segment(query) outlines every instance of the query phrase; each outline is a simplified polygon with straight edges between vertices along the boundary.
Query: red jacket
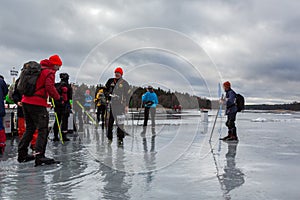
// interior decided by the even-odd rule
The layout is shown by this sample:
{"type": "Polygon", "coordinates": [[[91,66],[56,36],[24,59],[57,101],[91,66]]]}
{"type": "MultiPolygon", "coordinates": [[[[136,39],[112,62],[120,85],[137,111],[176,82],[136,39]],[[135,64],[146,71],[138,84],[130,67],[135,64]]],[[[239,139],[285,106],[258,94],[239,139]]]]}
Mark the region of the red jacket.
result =
{"type": "Polygon", "coordinates": [[[22,100],[23,103],[31,104],[34,105],[47,107],[47,101],[48,95],[56,100],[60,100],[60,96],[56,89],[54,85],[55,83],[55,75],[56,71],[52,68],[55,67],[48,61],[50,60],[45,59],[40,62],[42,69],[41,73],[37,80],[36,87],[36,91],[34,95],[32,96],[27,96],[23,95],[22,100]]]}

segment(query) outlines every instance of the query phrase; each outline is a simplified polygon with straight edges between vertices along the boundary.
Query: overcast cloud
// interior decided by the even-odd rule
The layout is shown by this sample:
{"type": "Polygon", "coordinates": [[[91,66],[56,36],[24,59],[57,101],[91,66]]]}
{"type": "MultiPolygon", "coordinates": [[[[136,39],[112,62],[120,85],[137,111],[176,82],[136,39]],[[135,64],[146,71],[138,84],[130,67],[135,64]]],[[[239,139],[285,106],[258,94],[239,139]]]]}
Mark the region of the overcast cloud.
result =
{"type": "Polygon", "coordinates": [[[295,0],[249,0],[239,1],[235,0],[179,1],[163,0],[143,1],[104,1],[99,0],[73,1],[64,0],[60,1],[9,0],[1,2],[0,13],[0,72],[5,76],[7,83],[11,82],[10,70],[15,66],[18,71],[24,62],[31,60],[40,60],[56,53],[63,58],[63,66],[60,72],[68,72],[71,76],[71,82],[85,82],[90,84],[104,83],[108,77],[112,76],[115,65],[122,65],[125,72],[125,77],[132,85],[143,86],[149,84],[208,97],[217,97],[217,82],[228,80],[232,82],[233,89],[245,95],[247,103],[279,103],[299,101],[300,91],[297,87],[300,82],[300,11],[300,2],[295,0]],[[143,27],[159,27],[155,28],[142,29],[143,27]]]}

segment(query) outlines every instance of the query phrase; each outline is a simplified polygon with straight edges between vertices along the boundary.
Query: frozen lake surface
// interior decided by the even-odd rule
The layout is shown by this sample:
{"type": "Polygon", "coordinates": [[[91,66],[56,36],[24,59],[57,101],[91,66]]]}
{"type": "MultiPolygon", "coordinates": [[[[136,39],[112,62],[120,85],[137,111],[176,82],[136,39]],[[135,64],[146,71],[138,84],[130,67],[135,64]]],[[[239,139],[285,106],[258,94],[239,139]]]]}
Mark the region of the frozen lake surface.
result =
{"type": "Polygon", "coordinates": [[[202,123],[200,116],[184,116],[180,119],[158,120],[155,130],[149,126],[145,134],[141,126],[133,126],[130,120],[126,126],[126,130],[130,135],[125,138],[123,148],[117,146],[116,137],[111,145],[108,146],[104,131],[91,125],[86,125],[83,133],[75,134],[70,134],[71,141],[64,144],[54,143],[49,140],[46,153],[49,157],[54,157],[62,162],[59,166],[55,165],[35,167],[33,162],[18,164],[17,159],[17,139],[8,139],[5,154],[0,157],[0,199],[140,199],[262,199],[300,199],[299,181],[300,175],[300,113],[291,113],[283,114],[277,113],[251,112],[239,113],[237,119],[238,134],[240,141],[236,143],[220,142],[219,137],[225,135],[227,130],[224,124],[225,118],[218,119],[211,143],[208,142],[214,119],[215,110],[209,114],[209,123],[202,123]]]}

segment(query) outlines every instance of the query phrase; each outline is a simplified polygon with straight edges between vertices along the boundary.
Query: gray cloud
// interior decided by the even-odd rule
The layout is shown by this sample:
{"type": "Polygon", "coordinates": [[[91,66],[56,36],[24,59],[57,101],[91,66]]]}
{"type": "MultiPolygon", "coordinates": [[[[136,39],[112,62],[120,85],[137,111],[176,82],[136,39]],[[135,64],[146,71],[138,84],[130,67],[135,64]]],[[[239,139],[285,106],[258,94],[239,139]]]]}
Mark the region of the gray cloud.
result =
{"type": "MultiPolygon", "coordinates": [[[[209,1],[103,1],[94,0],[82,1],[54,1],[12,0],[2,2],[0,9],[0,54],[0,69],[6,80],[10,79],[9,71],[13,66],[19,69],[23,63],[29,60],[40,60],[47,57],[56,52],[62,57],[64,65],[61,71],[70,73],[73,82],[79,72],[81,76],[77,81],[97,82],[112,75],[113,68],[109,63],[137,66],[144,65],[154,69],[165,66],[173,66],[174,70],[183,74],[200,95],[205,95],[204,78],[211,89],[215,83],[218,76],[215,71],[210,71],[214,61],[221,76],[221,81],[230,80],[234,89],[244,94],[248,103],[281,102],[299,101],[299,91],[295,88],[299,84],[300,66],[300,45],[299,32],[300,15],[298,11],[300,2],[291,0],[284,1],[278,0],[225,1],[221,0],[209,1]],[[153,32],[149,34],[124,35],[123,40],[114,40],[120,44],[109,44],[109,48],[93,51],[103,42],[121,32],[140,27],[160,27],[175,30],[189,37],[195,44],[187,40],[178,40],[174,35],[168,34],[160,36],[160,32],[153,32]],[[166,54],[159,51],[153,51],[151,55],[142,51],[121,55],[129,47],[141,46],[144,39],[146,47],[157,46],[171,49],[173,51],[166,54]],[[180,56],[197,67],[204,77],[186,70],[190,66],[180,56]],[[212,60],[211,62],[205,52],[209,55],[212,60]]],[[[150,69],[146,76],[129,72],[126,76],[135,83],[141,84],[152,77],[161,78],[162,82],[180,90],[185,89],[168,74],[151,73],[150,69]]],[[[217,97],[217,84],[211,93],[217,97]]]]}

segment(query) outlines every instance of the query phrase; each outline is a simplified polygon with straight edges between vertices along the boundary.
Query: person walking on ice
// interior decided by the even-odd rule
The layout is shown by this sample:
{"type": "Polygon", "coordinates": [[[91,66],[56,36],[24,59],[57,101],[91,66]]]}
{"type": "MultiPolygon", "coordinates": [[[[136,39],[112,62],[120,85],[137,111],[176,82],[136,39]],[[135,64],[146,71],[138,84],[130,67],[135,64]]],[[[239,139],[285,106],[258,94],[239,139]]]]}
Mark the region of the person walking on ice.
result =
{"type": "Polygon", "coordinates": [[[231,85],[232,84],[228,81],[227,81],[223,83],[223,87],[226,93],[225,99],[222,99],[221,102],[222,103],[226,105],[226,109],[225,114],[227,115],[227,119],[226,123],[225,123],[228,128],[228,135],[225,137],[221,138],[221,140],[226,141],[238,141],[237,132],[236,126],[235,125],[236,115],[238,111],[238,108],[236,104],[236,94],[234,90],[232,90],[231,85]]]}

